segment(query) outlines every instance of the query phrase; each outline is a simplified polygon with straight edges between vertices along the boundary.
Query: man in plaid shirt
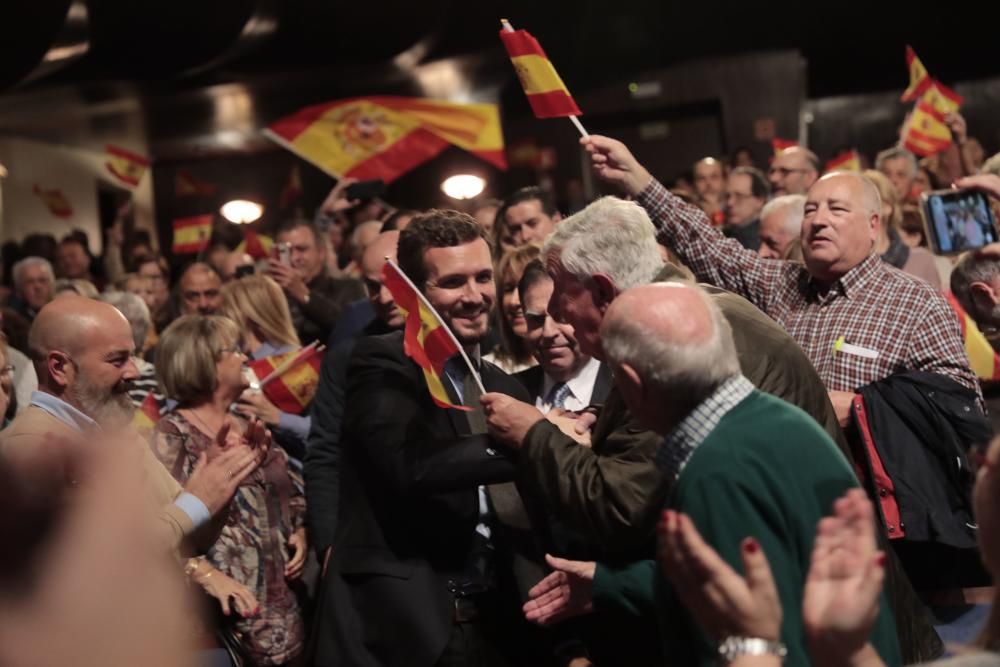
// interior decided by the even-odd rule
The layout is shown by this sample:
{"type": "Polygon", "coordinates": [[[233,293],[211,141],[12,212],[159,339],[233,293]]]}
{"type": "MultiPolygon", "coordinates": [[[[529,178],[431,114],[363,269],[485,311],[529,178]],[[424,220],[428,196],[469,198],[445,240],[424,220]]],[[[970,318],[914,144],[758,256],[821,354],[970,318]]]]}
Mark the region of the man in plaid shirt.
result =
{"type": "Polygon", "coordinates": [[[716,229],[702,210],[675,197],[649,174],[621,142],[597,135],[581,140],[599,176],[622,189],[646,209],[658,230],[659,241],[674,251],[699,279],[742,295],[781,324],[805,351],[825,384],[842,425],[847,425],[854,391],[903,369],[939,373],[979,393],[979,384],[969,365],[957,320],[943,296],[926,283],[883,263],[873,249],[880,221],[880,199],[875,186],[858,174],[843,172],[822,177],[808,190],[801,240],[805,264],[762,259],[716,229]]]}

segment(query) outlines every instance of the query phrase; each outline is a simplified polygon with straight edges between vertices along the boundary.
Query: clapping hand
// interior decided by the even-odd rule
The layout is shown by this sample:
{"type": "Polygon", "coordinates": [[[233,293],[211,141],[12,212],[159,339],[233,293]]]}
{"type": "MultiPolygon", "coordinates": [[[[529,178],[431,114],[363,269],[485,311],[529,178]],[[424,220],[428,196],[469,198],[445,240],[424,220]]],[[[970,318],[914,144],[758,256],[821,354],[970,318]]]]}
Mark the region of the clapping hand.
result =
{"type": "Polygon", "coordinates": [[[522,606],[526,619],[540,625],[548,625],[575,616],[592,612],[592,590],[596,567],[596,562],[571,561],[546,554],[546,562],[555,570],[531,589],[528,594],[529,600],[522,606]]]}

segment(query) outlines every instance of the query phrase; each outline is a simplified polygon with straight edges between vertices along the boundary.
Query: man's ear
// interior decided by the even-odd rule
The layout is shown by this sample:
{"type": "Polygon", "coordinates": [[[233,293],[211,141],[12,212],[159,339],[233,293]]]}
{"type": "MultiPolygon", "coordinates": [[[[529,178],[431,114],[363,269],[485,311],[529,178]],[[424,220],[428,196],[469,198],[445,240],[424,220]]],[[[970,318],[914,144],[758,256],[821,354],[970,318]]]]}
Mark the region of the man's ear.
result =
{"type": "Polygon", "coordinates": [[[604,313],[618,295],[618,289],[613,279],[609,276],[602,273],[591,275],[591,279],[593,286],[592,292],[594,302],[600,312],[604,313]]]}
{"type": "Polygon", "coordinates": [[[997,304],[1000,299],[1000,294],[988,283],[980,281],[970,283],[969,288],[970,296],[974,304],[980,312],[990,312],[997,304]]]}
{"type": "Polygon", "coordinates": [[[554,221],[552,222],[558,223],[562,221],[563,217],[561,213],[557,211],[550,218],[554,221]]]}
{"type": "Polygon", "coordinates": [[[70,358],[66,353],[54,350],[49,352],[46,358],[46,365],[48,373],[54,384],[60,387],[67,387],[73,380],[75,372],[75,368],[70,358]]]}
{"type": "Polygon", "coordinates": [[[621,393],[626,405],[632,409],[642,404],[644,389],[643,383],[639,375],[634,368],[627,364],[622,364],[616,368],[614,373],[615,383],[621,393]]]}

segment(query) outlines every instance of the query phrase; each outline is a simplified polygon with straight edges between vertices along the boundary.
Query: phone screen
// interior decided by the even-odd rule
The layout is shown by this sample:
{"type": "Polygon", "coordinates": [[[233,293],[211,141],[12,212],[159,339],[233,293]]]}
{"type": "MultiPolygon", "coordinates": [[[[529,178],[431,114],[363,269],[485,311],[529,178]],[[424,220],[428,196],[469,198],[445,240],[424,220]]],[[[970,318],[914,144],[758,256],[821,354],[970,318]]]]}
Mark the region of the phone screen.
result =
{"type": "Polygon", "coordinates": [[[929,241],[936,254],[955,254],[980,248],[998,240],[998,234],[995,221],[985,196],[981,192],[969,190],[929,192],[924,197],[924,211],[929,241]]]}

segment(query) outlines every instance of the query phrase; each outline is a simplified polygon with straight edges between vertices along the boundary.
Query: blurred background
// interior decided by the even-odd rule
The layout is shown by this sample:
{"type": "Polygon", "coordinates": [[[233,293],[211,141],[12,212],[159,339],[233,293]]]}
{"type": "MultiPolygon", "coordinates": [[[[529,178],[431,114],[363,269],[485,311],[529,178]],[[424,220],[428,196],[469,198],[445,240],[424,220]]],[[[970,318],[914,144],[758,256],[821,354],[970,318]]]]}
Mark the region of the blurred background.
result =
{"type": "Polygon", "coordinates": [[[623,138],[662,180],[673,181],[704,155],[726,156],[745,146],[765,166],[775,137],[806,143],[825,160],[847,147],[869,156],[894,142],[907,107],[898,98],[908,79],[903,48],[911,43],[930,72],[966,98],[962,113],[988,156],[1000,149],[1000,60],[995,54],[996,24],[973,2],[931,6],[916,3],[668,2],[663,0],[535,2],[433,0],[366,3],[325,0],[4,0],[0,5],[0,162],[3,166],[0,235],[5,242],[38,231],[61,237],[72,227],[85,231],[96,254],[122,203],[133,202],[128,227],[148,230],[169,253],[173,220],[210,213],[224,227],[219,209],[227,200],[246,199],[263,205],[259,226],[265,231],[285,216],[311,215],[333,185],[333,179],[261,134],[265,126],[308,105],[365,95],[396,95],[499,104],[510,166],[505,172],[454,147],[391,183],[384,198],[397,207],[461,206],[442,192],[442,181],[457,173],[473,173],[487,181],[481,197],[500,196],[521,185],[540,183],[552,189],[564,210],[572,210],[592,194],[572,125],[565,119],[535,120],[497,35],[501,16],[539,39],[582,110],[587,130],[623,138]],[[147,160],[150,167],[134,185],[109,174],[109,146],[147,160]],[[286,196],[297,178],[295,197],[286,196]]]}

